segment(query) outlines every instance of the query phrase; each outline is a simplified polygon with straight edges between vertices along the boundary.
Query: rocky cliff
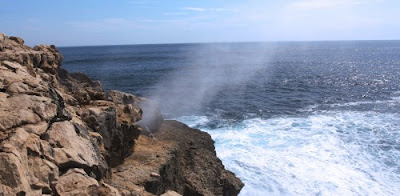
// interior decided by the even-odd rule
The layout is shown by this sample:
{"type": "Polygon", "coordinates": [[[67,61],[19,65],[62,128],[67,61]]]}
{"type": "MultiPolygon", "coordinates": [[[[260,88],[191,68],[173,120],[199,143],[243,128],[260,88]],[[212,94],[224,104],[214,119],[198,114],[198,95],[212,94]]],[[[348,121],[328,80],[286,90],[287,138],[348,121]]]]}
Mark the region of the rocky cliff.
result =
{"type": "Polygon", "coordinates": [[[24,45],[24,40],[17,37],[8,37],[0,33],[0,195],[171,195],[237,195],[244,184],[234,174],[226,170],[216,155],[213,142],[208,134],[188,127],[176,121],[163,121],[161,116],[145,125],[138,123],[142,117],[141,105],[150,103],[147,99],[116,91],[105,92],[98,81],[94,81],[82,73],[70,73],[60,68],[63,58],[55,46],[38,45],[33,48],[24,45]],[[150,137],[142,134],[142,128],[139,124],[145,128],[160,129],[150,137]]]}

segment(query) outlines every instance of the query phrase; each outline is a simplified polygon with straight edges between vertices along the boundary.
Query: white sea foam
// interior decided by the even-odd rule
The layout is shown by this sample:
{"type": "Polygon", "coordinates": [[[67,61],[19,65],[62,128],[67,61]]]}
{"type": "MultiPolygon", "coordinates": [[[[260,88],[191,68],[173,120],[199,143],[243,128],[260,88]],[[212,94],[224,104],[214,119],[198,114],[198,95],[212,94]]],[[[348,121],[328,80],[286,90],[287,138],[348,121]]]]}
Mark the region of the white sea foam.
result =
{"type": "Polygon", "coordinates": [[[350,106],[356,106],[370,104],[399,104],[400,100],[400,97],[393,97],[387,100],[383,100],[369,101],[359,101],[346,103],[340,104],[330,104],[331,107],[335,107],[350,106]]]}
{"type": "Polygon", "coordinates": [[[191,127],[195,127],[197,126],[207,124],[205,123],[209,122],[209,120],[206,116],[184,116],[179,118],[179,121],[186,122],[184,123],[191,127]]]}
{"type": "MultiPolygon", "coordinates": [[[[371,105],[375,105],[396,106],[400,104],[400,97],[391,97],[391,98],[386,100],[366,101],[357,101],[344,103],[324,104],[316,104],[308,106],[299,110],[302,112],[309,112],[313,111],[318,110],[319,107],[323,106],[327,106],[331,108],[351,107],[352,106],[371,105]]],[[[400,94],[400,91],[397,91],[393,93],[396,95],[400,94]]]]}
{"type": "MultiPolygon", "coordinates": [[[[246,185],[242,190],[241,195],[400,195],[400,115],[391,113],[361,112],[346,112],[321,112],[303,117],[283,117],[268,119],[261,119],[257,118],[243,121],[235,126],[216,129],[201,129],[208,132],[216,142],[217,155],[222,159],[226,167],[238,175],[246,185]]],[[[178,119],[192,126],[199,126],[209,121],[204,117],[192,116],[178,119]]]]}

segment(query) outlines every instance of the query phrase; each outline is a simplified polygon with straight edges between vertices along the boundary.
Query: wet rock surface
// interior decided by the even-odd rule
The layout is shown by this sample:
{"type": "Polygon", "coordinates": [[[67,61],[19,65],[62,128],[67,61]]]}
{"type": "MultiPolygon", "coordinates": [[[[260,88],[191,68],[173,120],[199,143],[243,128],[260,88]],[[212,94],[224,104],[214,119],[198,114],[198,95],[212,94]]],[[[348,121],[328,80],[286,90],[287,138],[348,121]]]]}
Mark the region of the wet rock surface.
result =
{"type": "Polygon", "coordinates": [[[105,92],[100,82],[92,80],[84,74],[80,73],[71,74],[60,68],[63,58],[55,46],[38,45],[32,48],[24,45],[24,40],[17,37],[9,37],[0,33],[0,195],[170,195],[237,195],[243,185],[231,172],[225,170],[220,160],[216,157],[213,142],[208,134],[188,127],[175,121],[164,121],[160,111],[155,107],[157,112],[154,118],[144,123],[139,123],[143,115],[140,104],[151,103],[147,99],[118,91],[105,92]],[[141,135],[143,126],[149,131],[153,137],[141,135]]]}

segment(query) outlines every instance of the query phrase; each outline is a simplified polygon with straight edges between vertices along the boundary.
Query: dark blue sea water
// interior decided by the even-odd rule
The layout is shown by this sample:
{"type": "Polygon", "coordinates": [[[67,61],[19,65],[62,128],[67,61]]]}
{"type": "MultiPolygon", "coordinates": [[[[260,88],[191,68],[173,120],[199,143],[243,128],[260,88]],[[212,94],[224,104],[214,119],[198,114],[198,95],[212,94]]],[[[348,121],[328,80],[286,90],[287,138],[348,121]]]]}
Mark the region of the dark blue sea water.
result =
{"type": "Polygon", "coordinates": [[[207,132],[211,134],[216,143],[217,154],[223,161],[226,167],[236,173],[246,184],[240,195],[400,195],[400,41],[346,41],[344,42],[298,42],[252,43],[188,44],[75,47],[60,48],[65,58],[63,66],[68,70],[74,72],[83,72],[95,79],[101,81],[106,89],[115,89],[149,97],[159,102],[167,118],[176,119],[207,132]]]}

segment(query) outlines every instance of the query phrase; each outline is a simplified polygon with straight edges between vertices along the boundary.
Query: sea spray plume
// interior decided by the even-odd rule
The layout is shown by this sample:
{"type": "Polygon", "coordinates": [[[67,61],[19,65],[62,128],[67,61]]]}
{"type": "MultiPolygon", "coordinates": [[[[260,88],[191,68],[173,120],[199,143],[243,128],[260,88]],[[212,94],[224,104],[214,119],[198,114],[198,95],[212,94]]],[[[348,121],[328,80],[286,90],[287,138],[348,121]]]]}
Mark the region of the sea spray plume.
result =
{"type": "Polygon", "coordinates": [[[136,123],[142,127],[143,134],[153,137],[153,133],[159,130],[160,127],[164,119],[159,106],[157,102],[144,98],[142,98],[141,102],[140,100],[139,106],[142,110],[143,112],[142,116],[142,120],[136,123]]]}
{"type": "MultiPolygon", "coordinates": [[[[201,110],[203,106],[211,102],[218,93],[226,88],[239,86],[245,84],[259,72],[264,72],[270,67],[268,62],[272,54],[273,48],[273,44],[263,43],[229,43],[219,44],[199,44],[193,45],[186,55],[187,60],[191,64],[185,65],[165,78],[159,83],[154,86],[153,90],[150,94],[151,99],[156,101],[161,105],[162,111],[168,117],[174,117],[187,114],[193,114],[193,112],[201,110]]],[[[146,114],[147,108],[142,108],[146,114]]]]}

